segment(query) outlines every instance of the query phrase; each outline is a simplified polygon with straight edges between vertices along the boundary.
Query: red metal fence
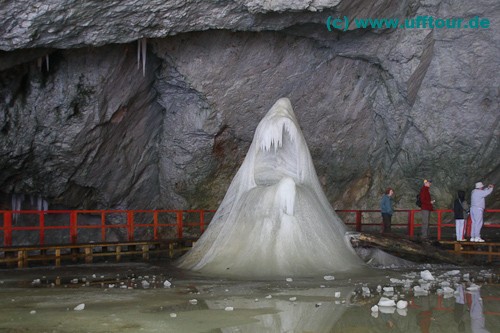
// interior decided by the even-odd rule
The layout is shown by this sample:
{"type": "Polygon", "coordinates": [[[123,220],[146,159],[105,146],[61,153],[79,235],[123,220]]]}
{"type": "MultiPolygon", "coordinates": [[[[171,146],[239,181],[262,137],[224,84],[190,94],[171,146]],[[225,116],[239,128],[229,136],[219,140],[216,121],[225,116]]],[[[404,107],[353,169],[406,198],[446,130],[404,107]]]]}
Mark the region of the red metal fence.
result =
{"type": "MultiPolygon", "coordinates": [[[[373,216],[380,216],[380,210],[336,210],[337,214],[348,213],[355,215],[350,217],[344,216],[343,221],[348,225],[354,226],[355,230],[361,232],[363,228],[370,227],[381,227],[382,223],[381,218],[376,218],[373,216]],[[371,215],[369,218],[371,222],[366,222],[367,215],[371,215]]],[[[402,210],[395,210],[394,213],[391,226],[394,227],[406,228],[406,234],[412,239],[415,235],[415,229],[422,226],[419,222],[421,209],[404,209],[402,210]],[[404,220],[404,223],[398,222],[394,220],[404,220]]],[[[450,231],[454,234],[455,223],[453,210],[447,209],[438,209],[431,212],[430,224],[430,228],[435,228],[437,240],[441,240],[443,235],[444,228],[454,228],[450,231]]],[[[484,220],[483,230],[493,228],[500,228],[500,216],[498,216],[499,220],[495,221],[488,219],[484,220]]],[[[486,209],[484,214],[500,213],[500,209],[486,209]]],[[[469,216],[467,224],[467,234],[470,234],[470,229],[471,221],[469,216]]]]}
{"type": "Polygon", "coordinates": [[[203,233],[215,210],[48,210],[44,211],[34,210],[10,211],[0,210],[0,217],[3,221],[0,231],[3,235],[3,246],[12,246],[13,238],[17,233],[38,232],[39,245],[44,245],[47,232],[58,230],[70,238],[64,237],[57,243],[67,243],[74,244],[79,242],[79,234],[85,230],[97,230],[100,234],[98,238],[91,241],[109,241],[109,230],[121,230],[128,241],[134,241],[136,232],[141,229],[148,231],[150,235],[149,239],[158,240],[162,238],[161,232],[162,230],[171,237],[183,238],[185,229],[196,229],[199,234],[203,233]],[[19,221],[23,218],[32,222],[17,223],[14,221],[19,221]]]}
{"type": "MultiPolygon", "coordinates": [[[[38,244],[45,244],[46,233],[59,230],[62,235],[57,243],[67,243],[74,244],[82,241],[82,233],[86,230],[98,231],[99,236],[94,235],[92,239],[86,241],[110,241],[110,230],[119,230],[129,242],[137,240],[135,235],[139,230],[149,234],[149,239],[158,240],[167,236],[181,238],[185,237],[185,233],[200,235],[209,223],[215,211],[211,210],[48,210],[44,211],[32,210],[13,211],[9,210],[0,210],[0,238],[3,233],[3,246],[13,246],[13,236],[18,236],[22,233],[31,232],[37,233],[38,244]],[[17,223],[23,219],[31,221],[23,223],[17,223]]],[[[336,210],[347,225],[354,226],[356,231],[370,228],[379,228],[382,224],[379,210],[336,210]]],[[[410,237],[414,237],[415,229],[420,227],[418,210],[396,210],[393,219],[393,228],[406,229],[405,233],[410,237]],[[401,219],[405,223],[400,223],[401,219]]],[[[431,227],[437,229],[437,240],[441,239],[444,228],[455,228],[452,210],[441,209],[433,211],[431,219],[431,227]]],[[[483,228],[500,228],[500,221],[494,222],[487,220],[483,228]]],[[[485,213],[500,213],[500,209],[488,209],[485,213]]]]}

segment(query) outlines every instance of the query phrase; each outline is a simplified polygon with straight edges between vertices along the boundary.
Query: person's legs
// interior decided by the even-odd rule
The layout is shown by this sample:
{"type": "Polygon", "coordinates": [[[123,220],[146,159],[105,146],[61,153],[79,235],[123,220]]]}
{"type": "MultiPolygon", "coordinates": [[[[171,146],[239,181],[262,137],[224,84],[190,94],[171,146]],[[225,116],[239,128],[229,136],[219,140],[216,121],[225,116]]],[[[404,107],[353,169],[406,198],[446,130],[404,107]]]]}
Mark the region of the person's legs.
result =
{"type": "Polygon", "coordinates": [[[471,241],[473,241],[479,238],[480,238],[480,233],[483,222],[483,211],[481,208],[477,207],[471,207],[471,208],[470,212],[472,221],[471,236],[471,241]]]}
{"type": "Polygon", "coordinates": [[[456,240],[459,241],[464,239],[464,228],[465,222],[464,224],[464,219],[457,219],[455,220],[456,224],[456,240]]]}
{"type": "Polygon", "coordinates": [[[390,233],[391,231],[391,217],[393,217],[389,214],[384,213],[382,214],[383,222],[383,232],[386,233],[390,233]]]}
{"type": "Polygon", "coordinates": [[[478,213],[479,217],[478,215],[477,232],[477,238],[479,241],[483,241],[481,237],[481,232],[484,221],[483,223],[483,214],[484,210],[480,209],[480,212],[478,213]]]}
{"type": "Polygon", "coordinates": [[[422,216],[421,239],[426,239],[430,236],[428,236],[429,225],[430,211],[426,210],[421,210],[422,216]]]}

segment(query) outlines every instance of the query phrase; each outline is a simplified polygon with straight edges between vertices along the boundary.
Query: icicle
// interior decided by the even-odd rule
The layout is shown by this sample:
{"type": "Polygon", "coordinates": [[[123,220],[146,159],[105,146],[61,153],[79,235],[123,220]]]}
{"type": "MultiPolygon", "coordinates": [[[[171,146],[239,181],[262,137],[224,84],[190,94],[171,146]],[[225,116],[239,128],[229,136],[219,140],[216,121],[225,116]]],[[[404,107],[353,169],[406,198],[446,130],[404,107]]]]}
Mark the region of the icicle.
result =
{"type": "Polygon", "coordinates": [[[42,198],[40,194],[37,199],[37,209],[38,211],[42,210],[42,198]]]}
{"type": "Polygon", "coordinates": [[[261,134],[260,149],[264,151],[270,151],[273,146],[275,151],[283,145],[283,132],[285,131],[289,133],[292,142],[294,142],[297,135],[297,128],[291,119],[282,117],[274,119],[271,118],[262,128],[258,128],[256,132],[261,134]]]}
{"type": "Polygon", "coordinates": [[[47,211],[48,209],[48,204],[47,200],[42,200],[43,208],[44,211],[47,211]]]}
{"type": "Polygon", "coordinates": [[[141,63],[141,59],[142,61],[143,76],[145,76],[146,63],[147,43],[147,38],[141,38],[143,39],[138,39],[137,52],[137,67],[139,70],[141,63]]]}
{"type": "Polygon", "coordinates": [[[137,42],[137,70],[141,69],[140,68],[141,51],[141,39],[138,39],[137,42]]]}
{"type": "Polygon", "coordinates": [[[142,46],[141,45],[142,55],[142,60],[143,74],[143,78],[145,75],[146,57],[147,45],[147,39],[145,38],[143,38],[141,42],[142,46]]]}
{"type": "Polygon", "coordinates": [[[46,67],[48,73],[49,70],[49,56],[48,53],[45,57],[46,63],[46,67]]]}
{"type": "MultiPolygon", "coordinates": [[[[22,202],[24,199],[24,195],[20,194],[17,194],[13,193],[12,196],[12,211],[20,211],[21,209],[22,202]]],[[[13,213],[13,219],[15,223],[18,219],[19,213],[13,213]]]]}
{"type": "MultiPolygon", "coordinates": [[[[17,195],[13,193],[12,196],[11,201],[11,207],[12,211],[16,211],[17,203],[17,195]]],[[[18,217],[18,214],[14,213],[13,214],[13,221],[16,222],[18,217]]]]}

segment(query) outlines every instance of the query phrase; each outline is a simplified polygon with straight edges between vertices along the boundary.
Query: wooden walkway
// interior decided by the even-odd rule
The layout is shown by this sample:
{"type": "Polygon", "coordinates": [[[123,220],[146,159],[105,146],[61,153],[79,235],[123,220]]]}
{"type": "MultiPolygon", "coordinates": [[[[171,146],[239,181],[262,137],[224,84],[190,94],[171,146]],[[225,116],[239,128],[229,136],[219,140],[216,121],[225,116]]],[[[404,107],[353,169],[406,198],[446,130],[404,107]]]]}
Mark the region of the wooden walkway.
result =
{"type": "MultiPolygon", "coordinates": [[[[121,261],[122,257],[138,257],[145,261],[149,260],[151,255],[155,255],[159,257],[163,255],[172,258],[183,253],[191,248],[196,239],[192,238],[183,238],[181,239],[174,239],[151,241],[105,242],[73,244],[60,244],[44,245],[0,247],[0,267],[11,267],[24,268],[29,267],[31,263],[37,262],[45,266],[61,266],[64,262],[77,263],[94,263],[94,258],[111,257],[117,262],[121,261]]],[[[490,263],[500,258],[500,242],[468,242],[445,241],[438,241],[444,250],[451,253],[465,257],[472,257],[481,256],[490,263]]]]}
{"type": "Polygon", "coordinates": [[[151,254],[159,255],[166,254],[171,258],[187,250],[192,246],[194,239],[168,239],[170,240],[146,241],[116,242],[106,242],[71,244],[60,244],[29,246],[22,246],[0,247],[0,266],[23,268],[29,267],[29,262],[40,262],[44,265],[53,265],[60,267],[63,261],[92,263],[95,257],[113,257],[117,263],[125,256],[138,256],[145,260],[149,260],[151,254]]]}
{"type": "Polygon", "coordinates": [[[440,244],[447,248],[449,252],[459,255],[472,256],[485,256],[489,263],[493,262],[494,258],[500,255],[500,243],[496,242],[475,242],[465,241],[461,242],[455,241],[439,241],[440,244]]]}

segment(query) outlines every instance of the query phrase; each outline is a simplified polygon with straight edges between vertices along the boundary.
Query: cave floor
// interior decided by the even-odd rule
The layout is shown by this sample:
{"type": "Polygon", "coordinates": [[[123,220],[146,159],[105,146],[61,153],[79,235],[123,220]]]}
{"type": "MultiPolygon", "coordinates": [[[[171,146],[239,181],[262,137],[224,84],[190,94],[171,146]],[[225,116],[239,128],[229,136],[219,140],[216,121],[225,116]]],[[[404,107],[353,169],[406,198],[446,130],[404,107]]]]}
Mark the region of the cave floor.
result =
{"type": "Polygon", "coordinates": [[[437,265],[423,265],[402,269],[371,269],[367,274],[355,275],[333,274],[334,279],[323,277],[270,280],[236,280],[207,277],[177,269],[164,259],[147,263],[135,262],[113,263],[105,262],[89,265],[77,265],[58,267],[38,267],[23,269],[0,269],[0,332],[309,332],[384,332],[390,329],[396,331],[418,332],[430,324],[430,332],[455,332],[463,327],[469,332],[479,325],[492,332],[500,325],[500,308],[499,265],[480,267],[456,267],[437,265]],[[404,310],[393,307],[380,307],[379,311],[373,312],[372,308],[382,297],[407,301],[408,305],[404,310]],[[465,293],[463,306],[458,293],[447,293],[442,290],[448,285],[457,291],[459,284],[472,290],[465,293]],[[429,269],[435,280],[421,282],[421,272],[429,269]],[[429,294],[419,293],[413,287],[425,285],[429,287],[429,294]],[[386,288],[377,292],[377,286],[386,288]]]}

